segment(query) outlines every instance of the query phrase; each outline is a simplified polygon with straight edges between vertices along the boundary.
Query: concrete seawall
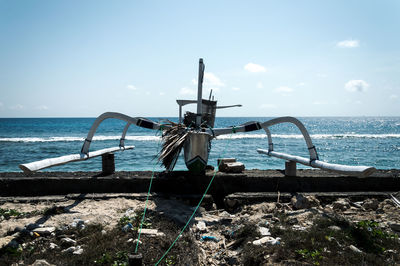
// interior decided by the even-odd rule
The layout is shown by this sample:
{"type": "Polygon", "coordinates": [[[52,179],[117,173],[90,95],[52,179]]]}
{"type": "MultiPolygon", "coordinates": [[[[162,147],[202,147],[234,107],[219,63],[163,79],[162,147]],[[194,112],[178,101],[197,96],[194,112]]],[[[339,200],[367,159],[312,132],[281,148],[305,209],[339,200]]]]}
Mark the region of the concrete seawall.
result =
{"type": "MultiPolygon", "coordinates": [[[[234,193],[246,192],[250,193],[265,192],[273,192],[288,193],[305,192],[309,193],[316,192],[391,192],[400,191],[400,170],[379,170],[368,178],[349,177],[319,170],[298,170],[297,177],[286,177],[281,170],[247,170],[240,174],[217,173],[210,189],[209,193],[221,197],[234,193]]],[[[0,173],[0,197],[21,196],[64,195],[74,193],[147,193],[152,172],[117,172],[108,176],[99,176],[99,173],[91,172],[42,172],[27,176],[21,173],[0,173]]],[[[193,175],[185,171],[178,171],[167,174],[155,172],[151,191],[155,193],[168,194],[203,194],[214,173],[210,171],[203,175],[193,175]]]]}

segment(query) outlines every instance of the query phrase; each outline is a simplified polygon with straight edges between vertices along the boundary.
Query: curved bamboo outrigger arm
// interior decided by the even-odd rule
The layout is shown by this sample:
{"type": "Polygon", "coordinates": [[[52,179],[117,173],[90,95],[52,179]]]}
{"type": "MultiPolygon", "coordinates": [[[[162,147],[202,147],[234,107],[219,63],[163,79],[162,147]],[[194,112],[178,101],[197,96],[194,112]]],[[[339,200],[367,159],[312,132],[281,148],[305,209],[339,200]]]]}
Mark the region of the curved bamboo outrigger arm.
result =
{"type": "Polygon", "coordinates": [[[127,132],[129,128],[132,123],[130,122],[128,122],[125,126],[123,132],[121,136],[120,141],[119,147],[124,147],[125,145],[125,137],[127,132]]]}
{"type": "Polygon", "coordinates": [[[147,119],[138,117],[131,117],[120,113],[112,112],[106,112],[101,115],[96,119],[91,128],[86,138],[79,154],[72,154],[54,158],[50,158],[42,160],[24,164],[18,165],[25,173],[29,173],[43,169],[72,162],[82,161],[96,157],[101,156],[108,153],[113,153],[119,151],[129,150],[134,148],[134,146],[129,146],[125,147],[124,142],[127,131],[130,125],[134,124],[141,127],[157,130],[168,126],[164,126],[147,119]],[[99,126],[103,121],[110,118],[118,119],[128,122],[124,128],[120,141],[119,147],[115,147],[89,152],[90,145],[92,141],[93,137],[99,126]]]}
{"type": "Polygon", "coordinates": [[[112,118],[122,120],[127,122],[122,134],[120,141],[120,147],[124,147],[124,141],[127,131],[131,124],[134,124],[141,127],[155,130],[159,130],[162,127],[161,124],[154,122],[145,118],[137,117],[130,117],[130,116],[115,112],[106,112],[99,116],[94,122],[87,136],[81,149],[81,154],[88,154],[90,145],[92,141],[93,137],[99,126],[104,120],[112,118]]]}
{"type": "Polygon", "coordinates": [[[318,155],[315,147],[312,142],[311,138],[307,130],[303,124],[297,119],[293,117],[287,116],[285,117],[281,117],[270,120],[263,123],[261,125],[268,137],[269,149],[268,149],[270,152],[273,151],[273,146],[271,134],[268,128],[271,126],[283,123],[289,123],[293,124],[299,129],[302,134],[307,146],[310,156],[310,160],[319,160],[318,155]]]}
{"type": "Polygon", "coordinates": [[[268,137],[269,149],[271,151],[273,151],[273,146],[271,134],[268,127],[278,124],[283,123],[290,123],[295,125],[299,129],[303,136],[305,140],[307,147],[309,151],[311,161],[312,160],[319,160],[318,155],[315,147],[313,144],[310,136],[304,125],[297,119],[293,117],[285,116],[287,117],[281,117],[269,120],[263,123],[260,123],[255,121],[251,122],[235,127],[223,128],[208,130],[210,134],[213,134],[215,136],[226,134],[242,132],[248,132],[263,129],[266,133],[268,137]]]}
{"type": "Polygon", "coordinates": [[[319,160],[315,146],[313,144],[310,136],[304,125],[296,118],[286,116],[288,117],[283,117],[272,119],[263,123],[255,122],[249,122],[243,125],[236,127],[223,128],[210,130],[209,128],[207,132],[216,136],[227,134],[242,132],[248,132],[261,129],[262,128],[266,132],[268,139],[268,150],[262,149],[257,149],[258,152],[264,154],[286,160],[291,161],[313,167],[353,176],[365,177],[376,171],[375,167],[363,166],[352,166],[337,164],[327,163],[319,160]],[[281,123],[290,123],[295,125],[299,129],[303,136],[309,152],[310,159],[302,157],[274,151],[273,148],[272,136],[269,127],[281,123]]]}
{"type": "Polygon", "coordinates": [[[308,132],[302,123],[297,119],[293,117],[281,117],[279,118],[273,119],[265,122],[261,124],[266,133],[268,137],[268,150],[261,149],[257,149],[258,152],[264,154],[286,160],[291,161],[316,168],[320,168],[326,170],[353,176],[364,177],[368,176],[377,170],[373,167],[363,166],[353,166],[337,164],[330,163],[324,162],[319,160],[317,152],[315,147],[312,142],[311,138],[308,132]],[[272,136],[268,127],[281,123],[291,123],[297,126],[301,132],[306,142],[310,155],[310,159],[274,151],[273,148],[272,136]]]}

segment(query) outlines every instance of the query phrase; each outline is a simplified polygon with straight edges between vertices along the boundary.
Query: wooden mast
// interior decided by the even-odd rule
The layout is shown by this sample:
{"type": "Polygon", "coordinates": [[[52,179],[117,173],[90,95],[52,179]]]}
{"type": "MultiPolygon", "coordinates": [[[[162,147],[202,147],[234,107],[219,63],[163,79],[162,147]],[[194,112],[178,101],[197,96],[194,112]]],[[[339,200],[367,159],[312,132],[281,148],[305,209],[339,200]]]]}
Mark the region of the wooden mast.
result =
{"type": "Polygon", "coordinates": [[[199,68],[198,85],[198,89],[197,106],[196,123],[196,127],[200,127],[202,118],[202,86],[204,73],[205,65],[203,64],[203,60],[201,57],[199,60],[199,68]]]}

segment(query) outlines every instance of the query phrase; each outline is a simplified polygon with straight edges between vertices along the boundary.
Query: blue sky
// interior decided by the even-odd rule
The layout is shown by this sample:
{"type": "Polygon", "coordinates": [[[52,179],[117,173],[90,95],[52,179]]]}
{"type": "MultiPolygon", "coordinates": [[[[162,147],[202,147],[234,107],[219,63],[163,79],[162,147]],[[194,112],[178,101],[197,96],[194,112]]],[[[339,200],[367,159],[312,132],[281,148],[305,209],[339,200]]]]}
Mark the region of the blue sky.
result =
{"type": "Polygon", "coordinates": [[[56,1],[0,0],[0,117],[95,117],[106,111],[122,112],[131,116],[178,116],[177,99],[196,99],[198,58],[204,58],[206,69],[204,97],[208,98],[208,89],[213,89],[215,97],[221,105],[240,104],[244,107],[218,111],[218,116],[400,116],[400,1],[164,1],[56,1]]]}

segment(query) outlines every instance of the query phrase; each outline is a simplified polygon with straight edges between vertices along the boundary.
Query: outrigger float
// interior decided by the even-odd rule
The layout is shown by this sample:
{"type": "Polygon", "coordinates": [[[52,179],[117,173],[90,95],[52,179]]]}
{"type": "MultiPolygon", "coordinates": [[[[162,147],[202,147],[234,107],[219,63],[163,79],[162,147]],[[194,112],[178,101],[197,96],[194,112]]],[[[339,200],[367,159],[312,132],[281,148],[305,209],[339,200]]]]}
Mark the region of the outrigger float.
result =
{"type": "Polygon", "coordinates": [[[104,113],[95,120],[82,146],[80,153],[18,165],[26,174],[43,169],[72,162],[85,160],[100,156],[104,156],[120,151],[134,149],[134,146],[125,146],[124,142],[129,126],[134,125],[149,129],[162,131],[163,147],[159,155],[159,159],[168,171],[172,171],[175,165],[182,148],[183,148],[185,163],[190,172],[201,173],[206,169],[212,139],[221,135],[260,130],[264,130],[268,139],[268,149],[257,149],[258,153],[282,159],[293,164],[299,163],[304,165],[344,174],[350,176],[367,177],[377,169],[367,166],[351,166],[324,162],[319,159],[316,148],[313,144],[309,134],[304,125],[297,119],[293,117],[281,117],[269,120],[265,122],[250,121],[244,124],[232,127],[222,128],[214,128],[216,109],[238,107],[242,105],[218,106],[211,94],[208,100],[202,98],[202,88],[205,66],[201,58],[199,62],[198,89],[197,100],[177,100],[179,107],[179,123],[168,122],[161,124],[142,117],[131,117],[121,113],[109,112],[104,113]],[[269,127],[282,123],[290,123],[296,126],[303,135],[309,154],[309,158],[297,156],[275,151],[269,127]],[[98,127],[105,120],[110,118],[122,120],[127,123],[122,133],[118,147],[109,148],[96,151],[89,151],[90,145],[98,127]],[[197,113],[187,112],[182,118],[182,107],[189,104],[197,104],[197,113]]]}

